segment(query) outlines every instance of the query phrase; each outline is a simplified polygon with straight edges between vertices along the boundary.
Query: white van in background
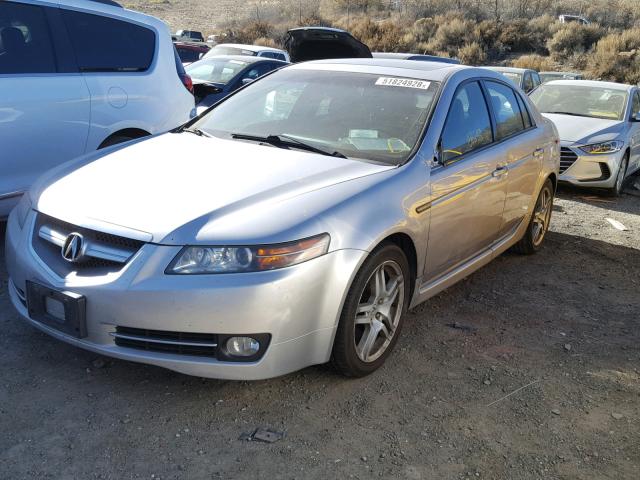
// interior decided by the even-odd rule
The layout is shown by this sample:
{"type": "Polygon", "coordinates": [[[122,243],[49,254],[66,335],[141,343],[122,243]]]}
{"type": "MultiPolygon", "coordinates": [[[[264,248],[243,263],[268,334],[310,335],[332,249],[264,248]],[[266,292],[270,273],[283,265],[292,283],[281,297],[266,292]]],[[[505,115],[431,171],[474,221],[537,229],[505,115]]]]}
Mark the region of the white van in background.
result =
{"type": "Polygon", "coordinates": [[[0,219],[6,217],[19,198],[40,174],[55,166],[88,152],[132,139],[169,130],[189,120],[196,113],[191,83],[175,53],[168,28],[163,22],[153,17],[128,10],[109,0],[58,0],[52,1],[8,0],[0,3],[0,219]]]}

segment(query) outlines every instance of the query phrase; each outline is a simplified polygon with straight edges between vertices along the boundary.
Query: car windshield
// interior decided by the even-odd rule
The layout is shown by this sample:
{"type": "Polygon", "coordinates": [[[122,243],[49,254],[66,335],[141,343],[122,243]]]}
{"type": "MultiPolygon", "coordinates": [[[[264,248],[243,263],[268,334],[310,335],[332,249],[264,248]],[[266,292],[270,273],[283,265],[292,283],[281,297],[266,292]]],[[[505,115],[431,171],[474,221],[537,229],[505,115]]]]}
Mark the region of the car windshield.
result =
{"type": "Polygon", "coordinates": [[[627,93],[622,90],[590,86],[554,84],[544,84],[532,93],[530,97],[533,102],[542,113],[553,113],[616,120],[622,120],[627,100],[627,93]]]}
{"type": "Polygon", "coordinates": [[[222,84],[226,84],[248,65],[248,62],[232,59],[223,59],[213,58],[199,61],[185,68],[186,71],[193,79],[201,81],[222,84]]]}
{"type": "Polygon", "coordinates": [[[513,72],[498,72],[500,73],[507,78],[517,85],[519,86],[521,82],[522,78],[522,74],[513,72]]]}
{"type": "Polygon", "coordinates": [[[261,137],[280,136],[308,144],[322,150],[350,157],[398,165],[406,160],[420,138],[440,83],[419,79],[360,73],[294,69],[283,69],[258,81],[224,101],[196,122],[192,127],[211,135],[226,138],[245,136],[261,137]]]}
{"type": "Polygon", "coordinates": [[[224,46],[214,46],[208,54],[208,56],[221,55],[234,55],[253,56],[257,56],[258,52],[251,50],[236,47],[224,46]]]}
{"type": "Polygon", "coordinates": [[[578,79],[578,75],[570,73],[539,73],[542,82],[548,82],[554,80],[569,80],[578,79]]]}

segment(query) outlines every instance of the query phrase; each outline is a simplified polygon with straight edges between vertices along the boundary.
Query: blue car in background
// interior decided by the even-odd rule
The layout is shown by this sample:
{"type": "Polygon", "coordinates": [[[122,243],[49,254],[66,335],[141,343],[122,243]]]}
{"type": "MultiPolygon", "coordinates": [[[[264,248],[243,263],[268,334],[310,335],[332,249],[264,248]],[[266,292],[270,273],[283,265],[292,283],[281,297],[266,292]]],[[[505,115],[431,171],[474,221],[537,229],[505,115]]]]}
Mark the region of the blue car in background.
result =
{"type": "Polygon", "coordinates": [[[189,65],[185,69],[188,75],[192,78],[197,109],[199,113],[211,106],[241,87],[272,71],[289,64],[283,61],[261,57],[254,57],[238,55],[222,55],[202,59],[189,65]]]}

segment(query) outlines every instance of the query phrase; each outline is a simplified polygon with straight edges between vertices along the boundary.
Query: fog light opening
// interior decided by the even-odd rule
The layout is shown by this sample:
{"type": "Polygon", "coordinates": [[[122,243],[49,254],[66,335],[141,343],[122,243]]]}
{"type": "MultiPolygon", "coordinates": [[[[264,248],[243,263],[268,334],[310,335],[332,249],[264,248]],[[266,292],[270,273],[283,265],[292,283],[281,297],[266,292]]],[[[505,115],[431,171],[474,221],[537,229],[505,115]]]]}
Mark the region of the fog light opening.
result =
{"type": "Polygon", "coordinates": [[[226,343],[226,348],[229,355],[241,357],[249,357],[257,354],[260,349],[260,343],[255,339],[251,337],[230,337],[226,343]]]}

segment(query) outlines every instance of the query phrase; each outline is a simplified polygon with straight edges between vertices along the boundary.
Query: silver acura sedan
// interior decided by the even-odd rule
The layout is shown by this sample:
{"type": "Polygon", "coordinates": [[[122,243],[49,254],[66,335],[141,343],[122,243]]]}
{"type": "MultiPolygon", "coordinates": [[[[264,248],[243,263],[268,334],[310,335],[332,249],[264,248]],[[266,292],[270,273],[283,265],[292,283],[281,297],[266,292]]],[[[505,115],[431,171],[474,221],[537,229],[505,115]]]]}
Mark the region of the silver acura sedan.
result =
{"type": "Polygon", "coordinates": [[[553,121],[559,132],[561,140],[561,160],[559,180],[578,186],[604,188],[616,195],[621,193],[625,178],[640,169],[640,90],[635,86],[607,82],[575,80],[560,80],[545,83],[531,94],[531,99],[545,117],[553,121]]]}
{"type": "Polygon", "coordinates": [[[541,247],[549,224],[559,165],[559,140],[554,125],[542,117],[526,96],[498,73],[450,64],[373,59],[305,62],[272,73],[235,93],[180,130],[101,151],[62,166],[41,178],[10,216],[6,236],[10,296],[16,309],[29,323],[60,340],[104,355],[161,366],[191,375],[232,379],[263,379],[330,361],[346,376],[364,376],[381,366],[398,340],[406,311],[481,267],[510,247],[531,254],[541,247]]]}

